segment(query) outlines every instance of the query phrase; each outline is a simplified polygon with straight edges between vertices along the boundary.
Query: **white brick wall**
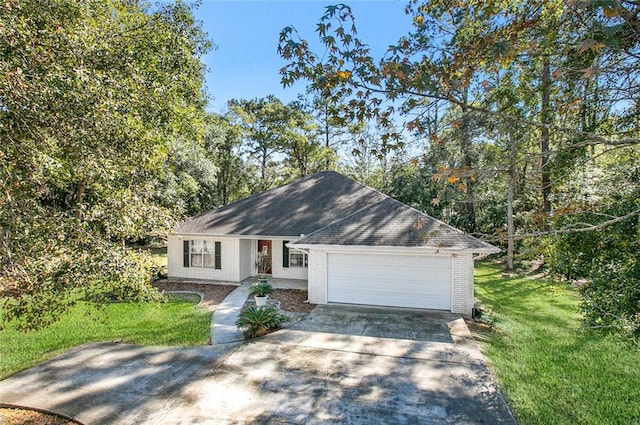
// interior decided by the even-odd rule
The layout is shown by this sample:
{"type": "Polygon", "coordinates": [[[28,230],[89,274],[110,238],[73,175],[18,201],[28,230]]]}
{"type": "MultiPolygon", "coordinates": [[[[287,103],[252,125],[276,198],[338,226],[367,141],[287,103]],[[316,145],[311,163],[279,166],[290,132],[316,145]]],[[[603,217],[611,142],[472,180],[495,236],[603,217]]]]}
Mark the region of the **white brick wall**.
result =
{"type": "Polygon", "coordinates": [[[308,296],[310,303],[317,304],[327,304],[327,287],[326,280],[327,258],[327,252],[319,250],[315,250],[311,249],[309,256],[308,281],[308,296]]]}
{"type": "Polygon", "coordinates": [[[472,254],[453,254],[452,259],[452,312],[462,314],[471,315],[474,302],[474,264],[472,254]]]}

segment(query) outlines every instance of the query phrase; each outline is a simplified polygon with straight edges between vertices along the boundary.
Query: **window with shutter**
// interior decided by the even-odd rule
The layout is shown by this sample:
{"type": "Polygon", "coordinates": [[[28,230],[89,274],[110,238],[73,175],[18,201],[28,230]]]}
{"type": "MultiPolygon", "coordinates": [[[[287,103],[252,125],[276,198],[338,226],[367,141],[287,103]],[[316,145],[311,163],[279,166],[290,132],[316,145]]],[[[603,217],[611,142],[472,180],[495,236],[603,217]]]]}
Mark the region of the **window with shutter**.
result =
{"type": "Polygon", "coordinates": [[[196,267],[221,269],[221,242],[217,241],[201,240],[183,240],[183,267],[196,267]]]}

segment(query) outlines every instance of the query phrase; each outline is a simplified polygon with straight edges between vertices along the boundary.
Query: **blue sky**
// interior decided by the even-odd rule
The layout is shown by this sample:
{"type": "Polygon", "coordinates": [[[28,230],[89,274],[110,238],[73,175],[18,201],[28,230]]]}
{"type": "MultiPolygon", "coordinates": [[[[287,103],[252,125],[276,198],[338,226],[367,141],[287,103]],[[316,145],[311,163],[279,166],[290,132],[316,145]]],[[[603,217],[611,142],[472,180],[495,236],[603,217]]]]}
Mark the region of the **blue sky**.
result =
{"type": "MultiPolygon", "coordinates": [[[[317,40],[315,28],[327,5],[335,4],[340,2],[310,0],[288,1],[267,0],[259,1],[237,1],[205,0],[195,12],[196,18],[201,21],[210,38],[218,47],[204,58],[209,70],[206,76],[208,92],[212,98],[208,110],[222,113],[228,100],[235,98],[254,98],[274,94],[285,103],[295,99],[298,93],[304,92],[304,84],[283,89],[280,83],[279,69],[287,63],[277,55],[278,36],[283,27],[293,25],[302,36],[311,42],[317,40]]],[[[371,46],[374,54],[382,55],[387,47],[411,29],[411,19],[404,14],[405,1],[391,0],[366,1],[357,0],[348,2],[354,12],[359,37],[371,46]]]]}

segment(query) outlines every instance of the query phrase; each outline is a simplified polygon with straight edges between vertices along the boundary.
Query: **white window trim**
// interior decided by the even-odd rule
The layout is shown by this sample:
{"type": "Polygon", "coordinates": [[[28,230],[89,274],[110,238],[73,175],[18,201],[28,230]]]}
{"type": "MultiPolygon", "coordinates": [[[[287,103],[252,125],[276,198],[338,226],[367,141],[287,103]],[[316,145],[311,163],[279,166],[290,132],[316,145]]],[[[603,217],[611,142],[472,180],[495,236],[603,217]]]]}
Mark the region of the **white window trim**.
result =
{"type": "Polygon", "coordinates": [[[216,257],[219,255],[221,258],[221,253],[216,252],[216,245],[219,241],[197,239],[195,240],[189,240],[189,267],[195,268],[199,268],[216,269],[216,257]],[[206,245],[210,250],[208,253],[200,252],[197,251],[197,245],[199,244],[201,252],[206,245]],[[199,265],[194,263],[194,256],[201,255],[202,257],[199,265]],[[209,264],[211,265],[205,265],[205,256],[210,257],[209,264]]]}
{"type": "Polygon", "coordinates": [[[292,268],[308,268],[308,253],[304,251],[293,248],[289,248],[289,267],[292,268]],[[299,256],[302,255],[302,265],[295,264],[295,266],[292,260],[293,255],[299,256]]]}

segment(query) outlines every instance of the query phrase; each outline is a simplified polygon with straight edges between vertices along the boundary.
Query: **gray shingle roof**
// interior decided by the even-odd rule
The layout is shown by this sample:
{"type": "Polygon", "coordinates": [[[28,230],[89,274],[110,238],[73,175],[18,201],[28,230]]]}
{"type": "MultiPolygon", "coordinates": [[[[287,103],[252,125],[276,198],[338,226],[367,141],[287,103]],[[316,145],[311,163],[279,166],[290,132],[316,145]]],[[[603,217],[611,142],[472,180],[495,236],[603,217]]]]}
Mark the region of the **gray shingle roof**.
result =
{"type": "Polygon", "coordinates": [[[174,231],[179,234],[238,235],[297,237],[307,235],[296,241],[294,245],[337,245],[370,246],[421,247],[434,249],[469,250],[476,252],[490,252],[498,250],[491,245],[481,241],[432,217],[335,172],[325,171],[301,179],[291,183],[202,214],[180,224],[174,231]]]}
{"type": "Polygon", "coordinates": [[[311,233],[385,198],[381,193],[360,184],[336,172],[327,171],[314,174],[285,185],[250,197],[197,216],[181,224],[175,229],[176,233],[187,234],[235,235],[254,235],[298,237],[303,234],[311,233]]]}
{"type": "Polygon", "coordinates": [[[394,199],[388,197],[326,227],[295,241],[294,245],[333,245],[411,247],[422,247],[434,250],[451,250],[455,251],[464,250],[475,252],[492,252],[498,250],[493,246],[469,235],[426,214],[412,208],[394,199]]]}

